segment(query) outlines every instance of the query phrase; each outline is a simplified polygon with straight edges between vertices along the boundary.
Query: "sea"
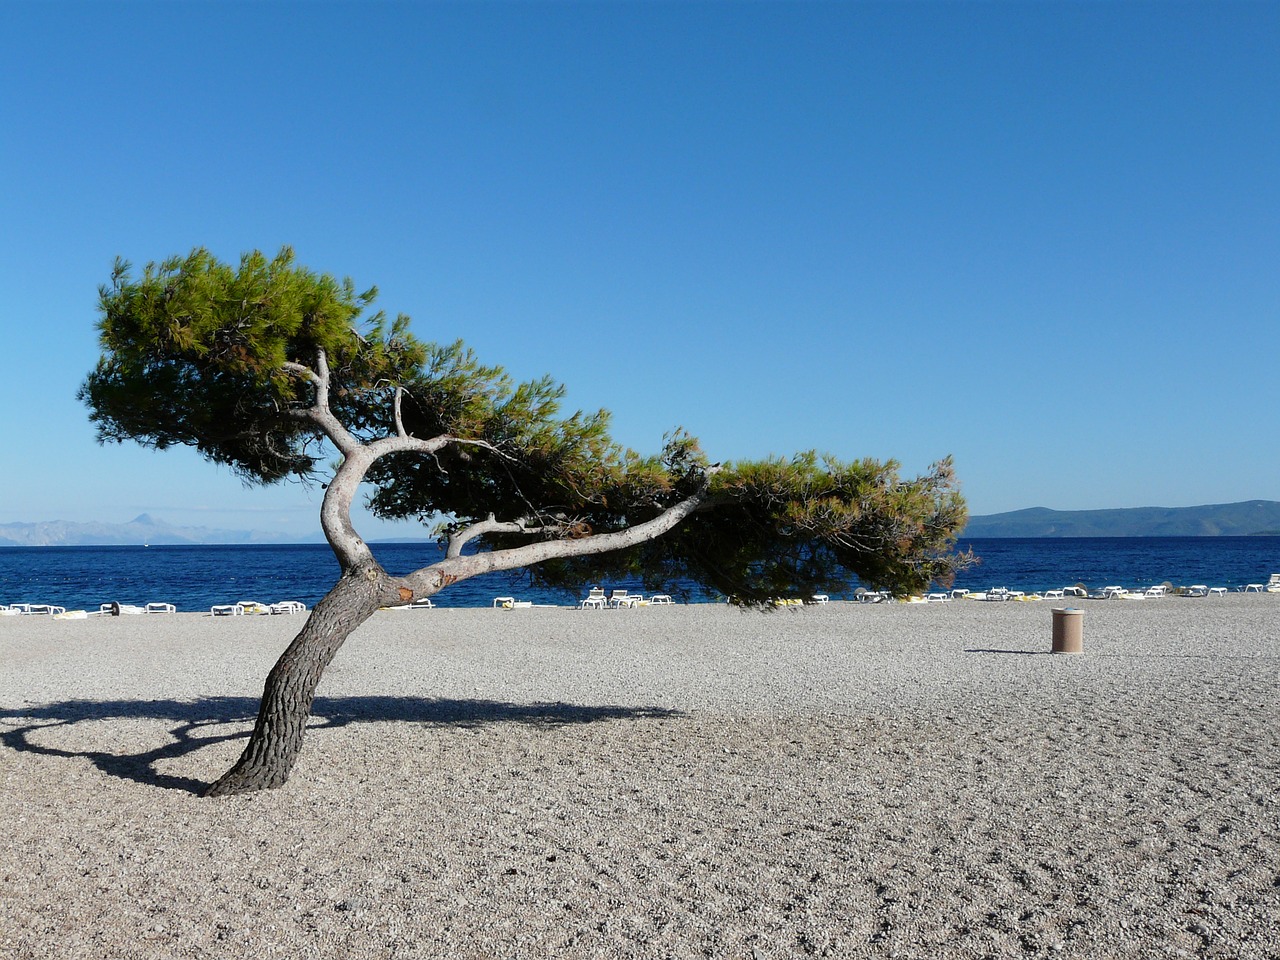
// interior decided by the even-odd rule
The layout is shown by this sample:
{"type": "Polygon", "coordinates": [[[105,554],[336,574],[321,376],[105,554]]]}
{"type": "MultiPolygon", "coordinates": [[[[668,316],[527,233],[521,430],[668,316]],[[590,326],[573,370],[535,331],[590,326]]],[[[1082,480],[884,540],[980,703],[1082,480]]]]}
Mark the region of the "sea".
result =
{"type": "MultiPolygon", "coordinates": [[[[0,604],[41,603],[94,611],[103,603],[140,604],[170,602],[181,611],[207,611],[212,605],[251,600],[267,603],[294,599],[313,606],[336,581],[340,569],[327,544],[294,545],[201,545],[0,547],[0,604]]],[[[1236,591],[1251,583],[1266,583],[1272,573],[1280,573],[1280,537],[1235,537],[975,539],[961,542],[960,549],[971,548],[981,561],[958,576],[954,586],[974,590],[1002,587],[1029,592],[1082,584],[1091,590],[1114,584],[1135,590],[1157,584],[1222,586],[1236,591]]],[[[437,606],[490,607],[496,597],[513,597],[541,604],[573,605],[595,585],[646,593],[641,583],[624,579],[601,584],[584,584],[578,592],[533,587],[524,573],[510,572],[484,576],[450,586],[433,598],[437,606]]],[[[378,560],[391,574],[404,574],[441,558],[435,543],[387,543],[371,545],[378,560]]],[[[721,599],[679,583],[663,584],[668,593],[687,589],[690,601],[712,602],[721,599]]],[[[858,581],[853,580],[832,598],[852,597],[858,581]]]]}

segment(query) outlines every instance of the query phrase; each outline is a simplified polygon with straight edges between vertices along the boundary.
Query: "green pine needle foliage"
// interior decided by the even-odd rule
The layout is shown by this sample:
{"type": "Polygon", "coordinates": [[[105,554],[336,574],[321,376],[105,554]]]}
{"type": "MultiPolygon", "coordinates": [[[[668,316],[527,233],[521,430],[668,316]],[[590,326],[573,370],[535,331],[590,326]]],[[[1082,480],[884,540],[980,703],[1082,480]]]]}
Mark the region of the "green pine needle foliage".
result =
{"type": "Polygon", "coordinates": [[[292,475],[311,475],[318,466],[315,431],[290,413],[314,401],[312,385],[286,368],[288,361],[313,366],[322,347],[333,372],[333,409],[353,432],[374,432],[385,426],[392,385],[413,375],[425,360],[426,348],[409,334],[407,317],[361,316],[377,295],[376,288],[358,294],[351,283],[295,266],[293,251],[286,246],[272,260],[255,251],[242,257],[237,268],[219,262],[204,248],[149,266],[134,280],[128,263],[117,260],[110,282],[99,290],[101,360],[79,390],[102,442],[132,440],[160,450],[175,444],[193,446],[212,461],[230,466],[248,482],[270,483],[292,475]]]}
{"type": "Polygon", "coordinates": [[[667,590],[677,578],[698,583],[744,605],[766,605],[775,598],[839,591],[853,573],[866,585],[910,593],[949,579],[972,558],[953,551],[967,514],[949,459],[919,477],[903,479],[895,462],[843,461],[813,453],[712,467],[693,437],[681,429],[668,434],[661,452],[645,457],[611,440],[608,412],[563,412],[564,387],[549,377],[517,383],[500,367],[484,365],[464,343],[434,344],[414,340],[405,316],[366,315],[378,293],[299,266],[287,246],[271,259],[255,251],[229,266],[202,249],[149,266],[137,277],[120,261],[99,293],[101,358],[79,391],[102,442],[134,441],[156,449],[186,444],[255,484],[318,475],[327,449],[314,421],[300,414],[316,402],[316,388],[301,368],[315,370],[323,352],[331,375],[330,409],[351,435],[364,443],[396,434],[396,407],[406,434],[423,440],[445,435],[460,439],[431,455],[399,452],[377,459],[365,477],[376,514],[435,523],[444,537],[486,518],[527,521],[528,532],[488,534],[475,545],[494,551],[540,540],[623,531],[702,491],[705,497],[698,510],[667,535],[624,551],[543,562],[530,575],[544,583],[577,587],[609,575],[632,574],[667,590]]]}

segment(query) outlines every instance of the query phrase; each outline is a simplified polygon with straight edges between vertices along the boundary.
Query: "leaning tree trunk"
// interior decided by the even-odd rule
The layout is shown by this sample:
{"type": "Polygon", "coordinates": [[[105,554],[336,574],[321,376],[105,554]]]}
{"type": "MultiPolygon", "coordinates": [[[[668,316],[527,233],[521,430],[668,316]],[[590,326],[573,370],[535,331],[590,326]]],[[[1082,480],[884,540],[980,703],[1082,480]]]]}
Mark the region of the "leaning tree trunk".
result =
{"type": "Polygon", "coordinates": [[[302,629],[271,670],[265,686],[255,727],[238,763],[206,790],[205,796],[223,796],[279,787],[285,783],[301,750],[306,725],[310,717],[315,692],[323,673],[349,635],[386,602],[390,578],[375,562],[346,570],[336,584],[314,608],[302,629]]]}
{"type": "MultiPolygon", "coordinates": [[[[697,509],[706,499],[705,489],[667,509],[657,517],[623,530],[580,539],[541,541],[499,551],[460,555],[467,536],[451,544],[446,559],[394,580],[379,566],[350,523],[349,508],[354,490],[373,456],[367,448],[348,447],[342,466],[326,492],[321,522],[344,570],[340,580],[313,610],[303,628],[272,669],[266,683],[255,727],[238,763],[205,791],[205,796],[223,796],[279,787],[286,782],[300,752],[317,685],[326,669],[348,636],[382,605],[433,595],[445,586],[484,573],[519,568],[558,557],[581,556],[625,548],[660,536],[697,509]]],[[[524,523],[502,524],[491,519],[468,527],[472,538],[484,532],[529,532],[524,523]]]]}

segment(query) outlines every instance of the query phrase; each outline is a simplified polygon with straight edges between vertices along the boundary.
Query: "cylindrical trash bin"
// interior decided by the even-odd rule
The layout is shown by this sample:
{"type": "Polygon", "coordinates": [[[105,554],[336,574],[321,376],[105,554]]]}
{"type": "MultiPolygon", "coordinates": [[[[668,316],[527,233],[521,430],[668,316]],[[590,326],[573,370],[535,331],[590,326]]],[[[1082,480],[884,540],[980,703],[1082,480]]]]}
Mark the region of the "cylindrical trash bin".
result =
{"type": "Polygon", "coordinates": [[[1055,653],[1083,653],[1082,639],[1083,635],[1083,610],[1075,608],[1053,608],[1052,644],[1051,651],[1055,653]]]}

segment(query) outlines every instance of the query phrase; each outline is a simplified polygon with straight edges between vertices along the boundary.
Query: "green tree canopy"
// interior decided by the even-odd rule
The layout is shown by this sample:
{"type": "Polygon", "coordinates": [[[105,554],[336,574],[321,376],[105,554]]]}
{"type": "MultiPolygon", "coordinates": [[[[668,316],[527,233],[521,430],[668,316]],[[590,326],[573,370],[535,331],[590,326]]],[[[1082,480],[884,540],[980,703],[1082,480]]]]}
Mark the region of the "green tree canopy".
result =
{"type": "Polygon", "coordinates": [[[953,550],[967,515],[948,459],[921,476],[903,480],[894,461],[842,461],[808,451],[789,458],[711,464],[692,435],[675,428],[655,455],[641,455],[611,440],[607,412],[562,411],[564,388],[550,378],[517,383],[501,367],[484,365],[460,342],[439,345],[414,339],[407,317],[370,313],[377,293],[300,267],[287,247],[272,259],[253,251],[229,266],[202,249],[146,267],[138,278],[120,261],[100,293],[101,358],[79,391],[102,442],[131,440],[156,449],[187,444],[252,483],[274,483],[290,477],[320,480],[327,485],[320,520],[344,572],[267,682],[259,728],[239,766],[215,786],[225,793],[284,781],[266,730],[282,727],[280,692],[300,682],[307,712],[321,671],[351,629],[384,603],[432,594],[460,580],[501,569],[527,568],[543,582],[571,586],[623,571],[667,587],[676,580],[698,584],[744,605],[766,606],[777,598],[841,590],[853,575],[868,585],[907,593],[950,578],[968,559],[953,550]],[[375,513],[437,524],[446,558],[400,578],[387,576],[351,524],[350,507],[362,483],[375,513]]]}
{"type": "Polygon", "coordinates": [[[896,462],[844,461],[814,453],[721,465],[713,473],[694,438],[675,429],[658,455],[644,457],[611,441],[607,411],[561,413],[564,388],[549,377],[517,384],[500,367],[483,365],[461,342],[425,345],[412,336],[406,316],[364,315],[377,293],[298,266],[287,247],[272,259],[253,251],[232,268],[202,249],[146,267],[136,280],[122,261],[100,292],[102,358],[80,391],[102,441],[133,440],[158,449],[184,443],[254,483],[317,477],[323,466],[323,441],[337,442],[314,416],[318,386],[308,374],[327,365],[328,412],[353,441],[367,444],[384,437],[453,438],[430,454],[412,448],[388,452],[371,463],[363,479],[371,485],[370,506],[380,516],[438,522],[446,539],[466,534],[491,517],[520,524],[469,536],[486,550],[620,531],[652,518],[705,486],[705,499],[697,512],[665,537],[608,555],[586,554],[556,562],[551,558],[533,574],[546,583],[574,586],[610,573],[632,573],[656,583],[687,579],[746,603],[840,587],[853,575],[868,585],[909,592],[950,577],[958,559],[950,549],[967,516],[948,460],[923,476],[902,480],[896,462]]]}

